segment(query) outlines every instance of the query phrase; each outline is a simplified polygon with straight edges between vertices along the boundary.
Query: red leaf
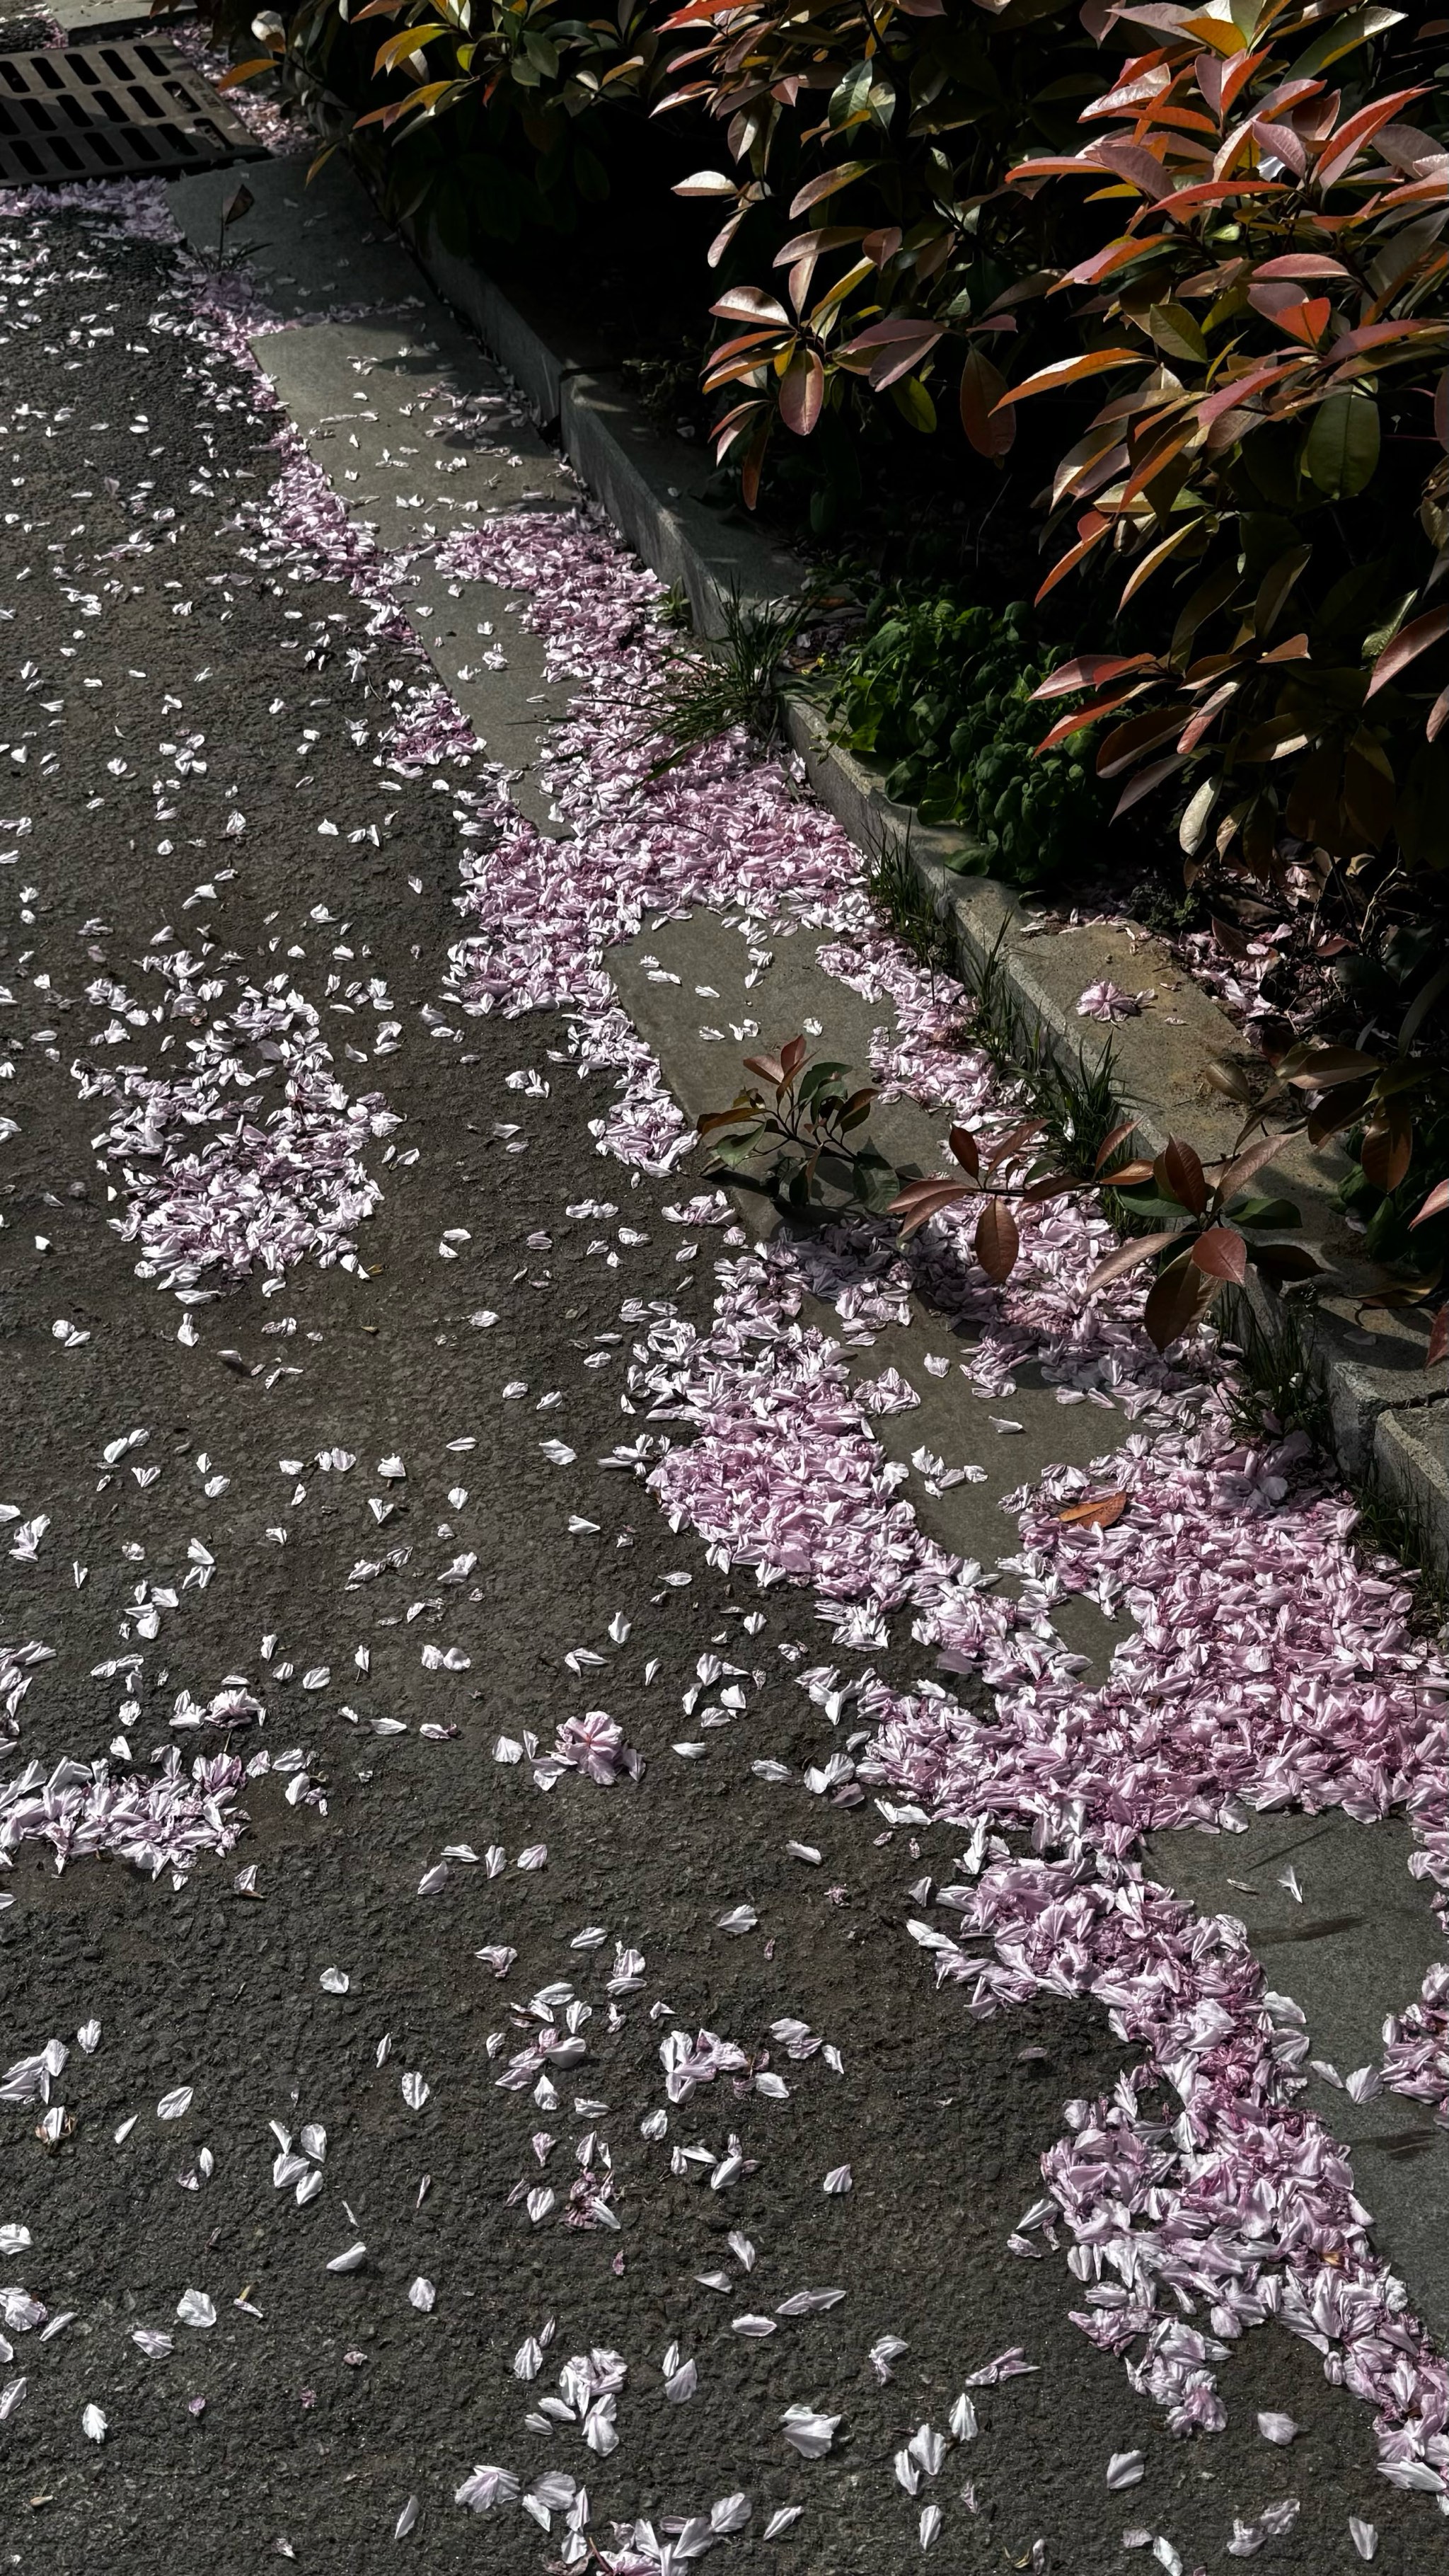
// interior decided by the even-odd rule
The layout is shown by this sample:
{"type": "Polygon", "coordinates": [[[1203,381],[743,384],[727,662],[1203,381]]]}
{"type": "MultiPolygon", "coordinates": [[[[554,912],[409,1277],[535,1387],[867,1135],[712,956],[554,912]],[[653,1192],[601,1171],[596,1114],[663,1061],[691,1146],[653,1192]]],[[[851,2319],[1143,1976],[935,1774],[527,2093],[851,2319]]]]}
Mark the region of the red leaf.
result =
{"type": "Polygon", "coordinates": [[[1216,1293],[1218,1282],[1204,1275],[1187,1257],[1171,1264],[1159,1277],[1149,1295],[1143,1313],[1144,1328],[1160,1353],[1197,1327],[1216,1293]]]}
{"type": "Polygon", "coordinates": [[[812,350],[797,348],[780,384],[779,398],[781,415],[787,429],[800,436],[808,436],[818,422],[823,405],[825,382],[824,367],[818,354],[812,350]]]}
{"type": "Polygon", "coordinates": [[[1135,1238],[1119,1247],[1096,1267],[1086,1282],[1086,1289],[1090,1291],[1109,1283],[1155,1255],[1177,1240],[1176,1230],[1165,1230],[1147,1236],[1135,1238]]]}
{"type": "Polygon", "coordinates": [[[997,409],[1007,389],[1004,377],[980,349],[973,346],[967,352],[960,382],[959,402],[962,424],[969,441],[978,454],[994,459],[1005,455],[1014,441],[1017,427],[1013,411],[997,409]]]}
{"type": "Polygon", "coordinates": [[[1254,270],[1254,279],[1305,281],[1331,276],[1343,277],[1349,274],[1340,262],[1321,254],[1307,253],[1292,253],[1268,260],[1254,270]]]}
{"type": "Polygon", "coordinates": [[[972,1132],[958,1125],[951,1129],[949,1139],[951,1150],[957,1160],[974,1181],[980,1178],[980,1158],[977,1140],[972,1132]]]}
{"type": "Polygon", "coordinates": [[[1435,1184],[1412,1220],[1410,1230],[1449,1208],[1449,1177],[1435,1184]]]}
{"type": "Polygon", "coordinates": [[[974,1245],[975,1260],[994,1284],[1001,1285],[1009,1277],[1018,1256],[1020,1245],[1019,1232],[1009,1206],[1003,1198],[992,1196],[986,1203],[977,1226],[974,1245]]]}
{"type": "Polygon", "coordinates": [[[1031,702],[1042,701],[1072,692],[1107,684],[1131,670],[1154,664],[1157,657],[1145,652],[1126,657],[1101,654],[1088,654],[1076,657],[1061,665],[1031,692],[1031,702]]]}
{"type": "Polygon", "coordinates": [[[1247,1270],[1247,1249],[1243,1238],[1233,1227],[1215,1226],[1198,1238],[1189,1256],[1192,1263],[1209,1278],[1243,1284],[1247,1270]]]}
{"type": "Polygon", "coordinates": [[[1175,1197],[1195,1215],[1201,1216],[1206,1209],[1208,1192],[1201,1159],[1194,1148],[1183,1140],[1171,1137],[1162,1155],[1154,1162],[1154,1170],[1164,1194],[1175,1197]]]}
{"type": "Polygon", "coordinates": [[[935,1214],[971,1195],[966,1184],[942,1179],[918,1181],[907,1186],[889,1206],[886,1212],[900,1219],[902,1240],[907,1239],[935,1214]]]}
{"type": "Polygon", "coordinates": [[[1094,1178],[1101,1173],[1104,1165],[1118,1146],[1129,1136],[1135,1132],[1136,1121],[1126,1120],[1113,1127],[1102,1143],[1094,1162],[1093,1171],[1094,1178]]]}
{"type": "Polygon", "coordinates": [[[1366,693],[1369,698],[1396,677],[1400,671],[1449,631],[1449,606],[1416,618],[1401,628],[1375,662],[1366,693]]]}
{"type": "Polygon", "coordinates": [[[798,1035],[782,1046],[780,1058],[783,1076],[788,1082],[802,1066],[808,1052],[808,1044],[804,1035],[798,1035]]]}

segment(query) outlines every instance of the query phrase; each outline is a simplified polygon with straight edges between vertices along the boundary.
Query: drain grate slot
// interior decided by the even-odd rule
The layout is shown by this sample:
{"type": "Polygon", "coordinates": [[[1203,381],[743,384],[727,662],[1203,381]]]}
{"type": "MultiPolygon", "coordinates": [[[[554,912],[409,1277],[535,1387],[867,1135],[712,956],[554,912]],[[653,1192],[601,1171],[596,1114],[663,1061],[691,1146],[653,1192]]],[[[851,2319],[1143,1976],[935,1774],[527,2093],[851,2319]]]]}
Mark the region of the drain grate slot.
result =
{"type": "Polygon", "coordinates": [[[92,178],[167,177],[241,160],[267,157],[267,150],[168,41],[139,39],[0,56],[0,187],[59,183],[92,178]]]}

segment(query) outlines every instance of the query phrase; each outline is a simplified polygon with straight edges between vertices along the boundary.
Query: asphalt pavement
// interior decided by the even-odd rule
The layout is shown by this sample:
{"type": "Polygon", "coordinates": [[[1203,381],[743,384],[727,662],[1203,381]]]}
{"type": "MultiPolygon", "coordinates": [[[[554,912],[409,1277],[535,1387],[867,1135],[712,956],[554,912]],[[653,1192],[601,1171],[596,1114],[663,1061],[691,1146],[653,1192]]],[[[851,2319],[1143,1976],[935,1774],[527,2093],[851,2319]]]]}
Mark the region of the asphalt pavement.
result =
{"type": "MultiPolygon", "coordinates": [[[[385,559],[502,509],[569,510],[577,496],[498,380],[386,244],[361,282],[343,196],[232,275],[201,268],[177,238],[199,201],[97,189],[0,207],[0,651],[7,678],[0,861],[5,1569],[0,1659],[12,1696],[0,1941],[0,2329],[0,2557],[35,2574],[171,2566],[456,2569],[714,2562],[840,2576],[947,2570],[1207,2568],[1266,2507],[1265,2566],[1350,2568],[1355,2517],[1394,2576],[1449,2563],[1437,2501],[1378,2474],[1372,2411],[1272,2322],[1222,2348],[1223,2430],[1186,2437],[1079,2327],[1065,2236],[1020,2233],[1065,2120],[1138,2061],[1100,2002],[1058,1991],[980,2018],[907,1930],[959,1863],[961,1828],[900,1820],[828,1764],[851,1725],[801,1678],[840,1665],[906,1687],[924,1663],[904,1615],[868,1659],[835,1644],[806,1582],[758,1581],[667,1517],[621,1450],[651,1426],[630,1353],[651,1321],[709,1330],[720,1261],[749,1256],[749,1228],[688,1221],[700,1175],[605,1156],[617,1074],[578,1056],[565,1013],[458,1007],[459,874],[506,829],[500,791],[548,835],[561,885],[578,858],[543,755],[569,695],[499,585],[390,587],[385,559]]],[[[1010,1482],[1100,1446],[1036,1383],[1030,1463],[919,1507],[944,1548],[986,1548],[1010,1482]]],[[[1063,1610],[1060,1643],[1106,1664],[1113,1640],[1091,1606],[1063,1610]]]]}

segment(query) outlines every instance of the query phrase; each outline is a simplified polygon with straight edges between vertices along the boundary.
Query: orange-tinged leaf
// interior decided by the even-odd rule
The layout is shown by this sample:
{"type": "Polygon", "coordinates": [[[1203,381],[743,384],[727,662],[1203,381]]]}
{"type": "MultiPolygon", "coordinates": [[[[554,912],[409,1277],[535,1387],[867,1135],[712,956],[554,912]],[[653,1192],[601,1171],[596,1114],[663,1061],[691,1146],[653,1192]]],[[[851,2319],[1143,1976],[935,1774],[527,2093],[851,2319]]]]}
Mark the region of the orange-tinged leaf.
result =
{"type": "Polygon", "coordinates": [[[1215,1182],[1223,1204],[1244,1189],[1249,1181],[1284,1147],[1282,1137],[1266,1136],[1258,1139],[1241,1153],[1221,1167],[1214,1166],[1215,1182]]]}
{"type": "Polygon", "coordinates": [[[740,1125],[760,1116],[759,1104],[744,1100],[728,1110],[702,1114],[696,1123],[698,1135],[705,1136],[722,1128],[740,1125]]]}
{"type": "Polygon", "coordinates": [[[1411,1221],[1411,1230],[1449,1208],[1449,1177],[1436,1183],[1428,1194],[1417,1213],[1411,1221]]]}
{"type": "Polygon", "coordinates": [[[1395,1099],[1389,1103],[1387,1112],[1366,1130],[1360,1150],[1359,1159],[1366,1177],[1386,1195],[1395,1189],[1406,1175],[1412,1154],[1413,1136],[1412,1119],[1403,1103],[1395,1099]]]}
{"type": "Polygon", "coordinates": [[[890,1204],[886,1213],[901,1219],[901,1240],[906,1240],[935,1214],[971,1195],[967,1184],[941,1180],[912,1183],[890,1204]]]}
{"type": "Polygon", "coordinates": [[[825,376],[822,360],[814,350],[797,347],[781,381],[779,391],[780,412],[786,428],[799,436],[808,436],[819,420],[824,400],[825,376]]]}
{"type": "Polygon", "coordinates": [[[746,285],[728,289],[710,308],[711,313],[723,319],[753,324],[770,323],[790,328],[790,318],[784,307],[761,290],[746,285]]]}
{"type": "Polygon", "coordinates": [[[1094,1177],[1102,1172],[1104,1166],[1116,1148],[1135,1132],[1136,1122],[1132,1120],[1125,1120],[1113,1127],[1103,1142],[1096,1156],[1093,1167],[1094,1177]]]}
{"type": "Polygon", "coordinates": [[[1033,703],[1108,683],[1129,671],[1154,664],[1157,657],[1144,652],[1127,657],[1102,654],[1088,654],[1076,657],[1058,667],[1029,694],[1033,703]]]}
{"type": "Polygon", "coordinates": [[[1154,1166],[1159,1183],[1166,1194],[1175,1196],[1196,1215],[1201,1215],[1206,1208],[1208,1191],[1201,1159],[1191,1143],[1170,1136],[1166,1147],[1154,1166]]]}
{"type": "Polygon", "coordinates": [[[950,1131],[949,1140],[951,1150],[957,1161],[973,1180],[980,1178],[980,1156],[978,1142],[973,1132],[959,1125],[954,1125],[950,1131]]]}
{"type": "Polygon", "coordinates": [[[1165,562],[1188,540],[1198,534],[1204,523],[1201,518],[1185,518],[1176,529],[1151,549],[1136,567],[1125,585],[1118,604],[1120,612],[1165,562]]]}
{"type": "Polygon", "coordinates": [[[260,58],[255,58],[234,66],[216,80],[213,85],[219,92],[232,88],[276,67],[276,58],[269,54],[260,58]]]}
{"type": "Polygon", "coordinates": [[[793,220],[817,203],[822,201],[868,171],[871,164],[857,160],[834,166],[821,176],[807,183],[790,202],[789,216],[793,220]]]}
{"type": "Polygon", "coordinates": [[[1067,1506],[1057,1514],[1060,1525],[1106,1529],[1115,1525],[1127,1510],[1128,1498],[1125,1492],[1118,1491],[1109,1495],[1067,1506]]]}
{"type": "Polygon", "coordinates": [[[1078,712],[1061,717],[1033,748],[1034,756],[1044,753],[1086,726],[1114,712],[1129,702],[1138,692],[1135,687],[1114,694],[1078,712]]]}
{"type": "Polygon", "coordinates": [[[1144,353],[1137,349],[1110,348],[1055,362],[1007,391],[993,408],[999,410],[1041,393],[1053,391],[1091,376],[1125,365],[1143,365],[1144,353]]]}
{"type": "Polygon", "coordinates": [[[1421,86],[1393,93],[1370,102],[1348,118],[1331,138],[1315,169],[1314,178],[1319,191],[1327,191],[1350,166],[1360,146],[1413,101],[1427,94],[1425,88],[1421,86]]]}
{"type": "Polygon", "coordinates": [[[1079,541],[1060,558],[1034,595],[1034,604],[1039,604],[1069,572],[1076,568],[1112,528],[1114,522],[1104,514],[1088,510],[1078,522],[1079,541]]]}

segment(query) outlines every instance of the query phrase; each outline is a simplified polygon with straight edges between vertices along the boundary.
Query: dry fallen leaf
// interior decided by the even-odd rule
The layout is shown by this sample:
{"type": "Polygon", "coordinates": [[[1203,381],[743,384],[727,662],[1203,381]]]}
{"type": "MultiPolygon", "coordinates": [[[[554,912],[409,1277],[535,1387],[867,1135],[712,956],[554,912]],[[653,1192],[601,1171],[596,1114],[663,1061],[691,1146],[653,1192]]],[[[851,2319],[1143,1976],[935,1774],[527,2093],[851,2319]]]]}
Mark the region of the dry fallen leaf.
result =
{"type": "Polygon", "coordinates": [[[1119,1491],[1110,1495],[1068,1506],[1059,1512],[1058,1519],[1063,1526],[1093,1527],[1105,1529],[1114,1525],[1126,1512],[1128,1497],[1124,1492],[1119,1491]]]}

